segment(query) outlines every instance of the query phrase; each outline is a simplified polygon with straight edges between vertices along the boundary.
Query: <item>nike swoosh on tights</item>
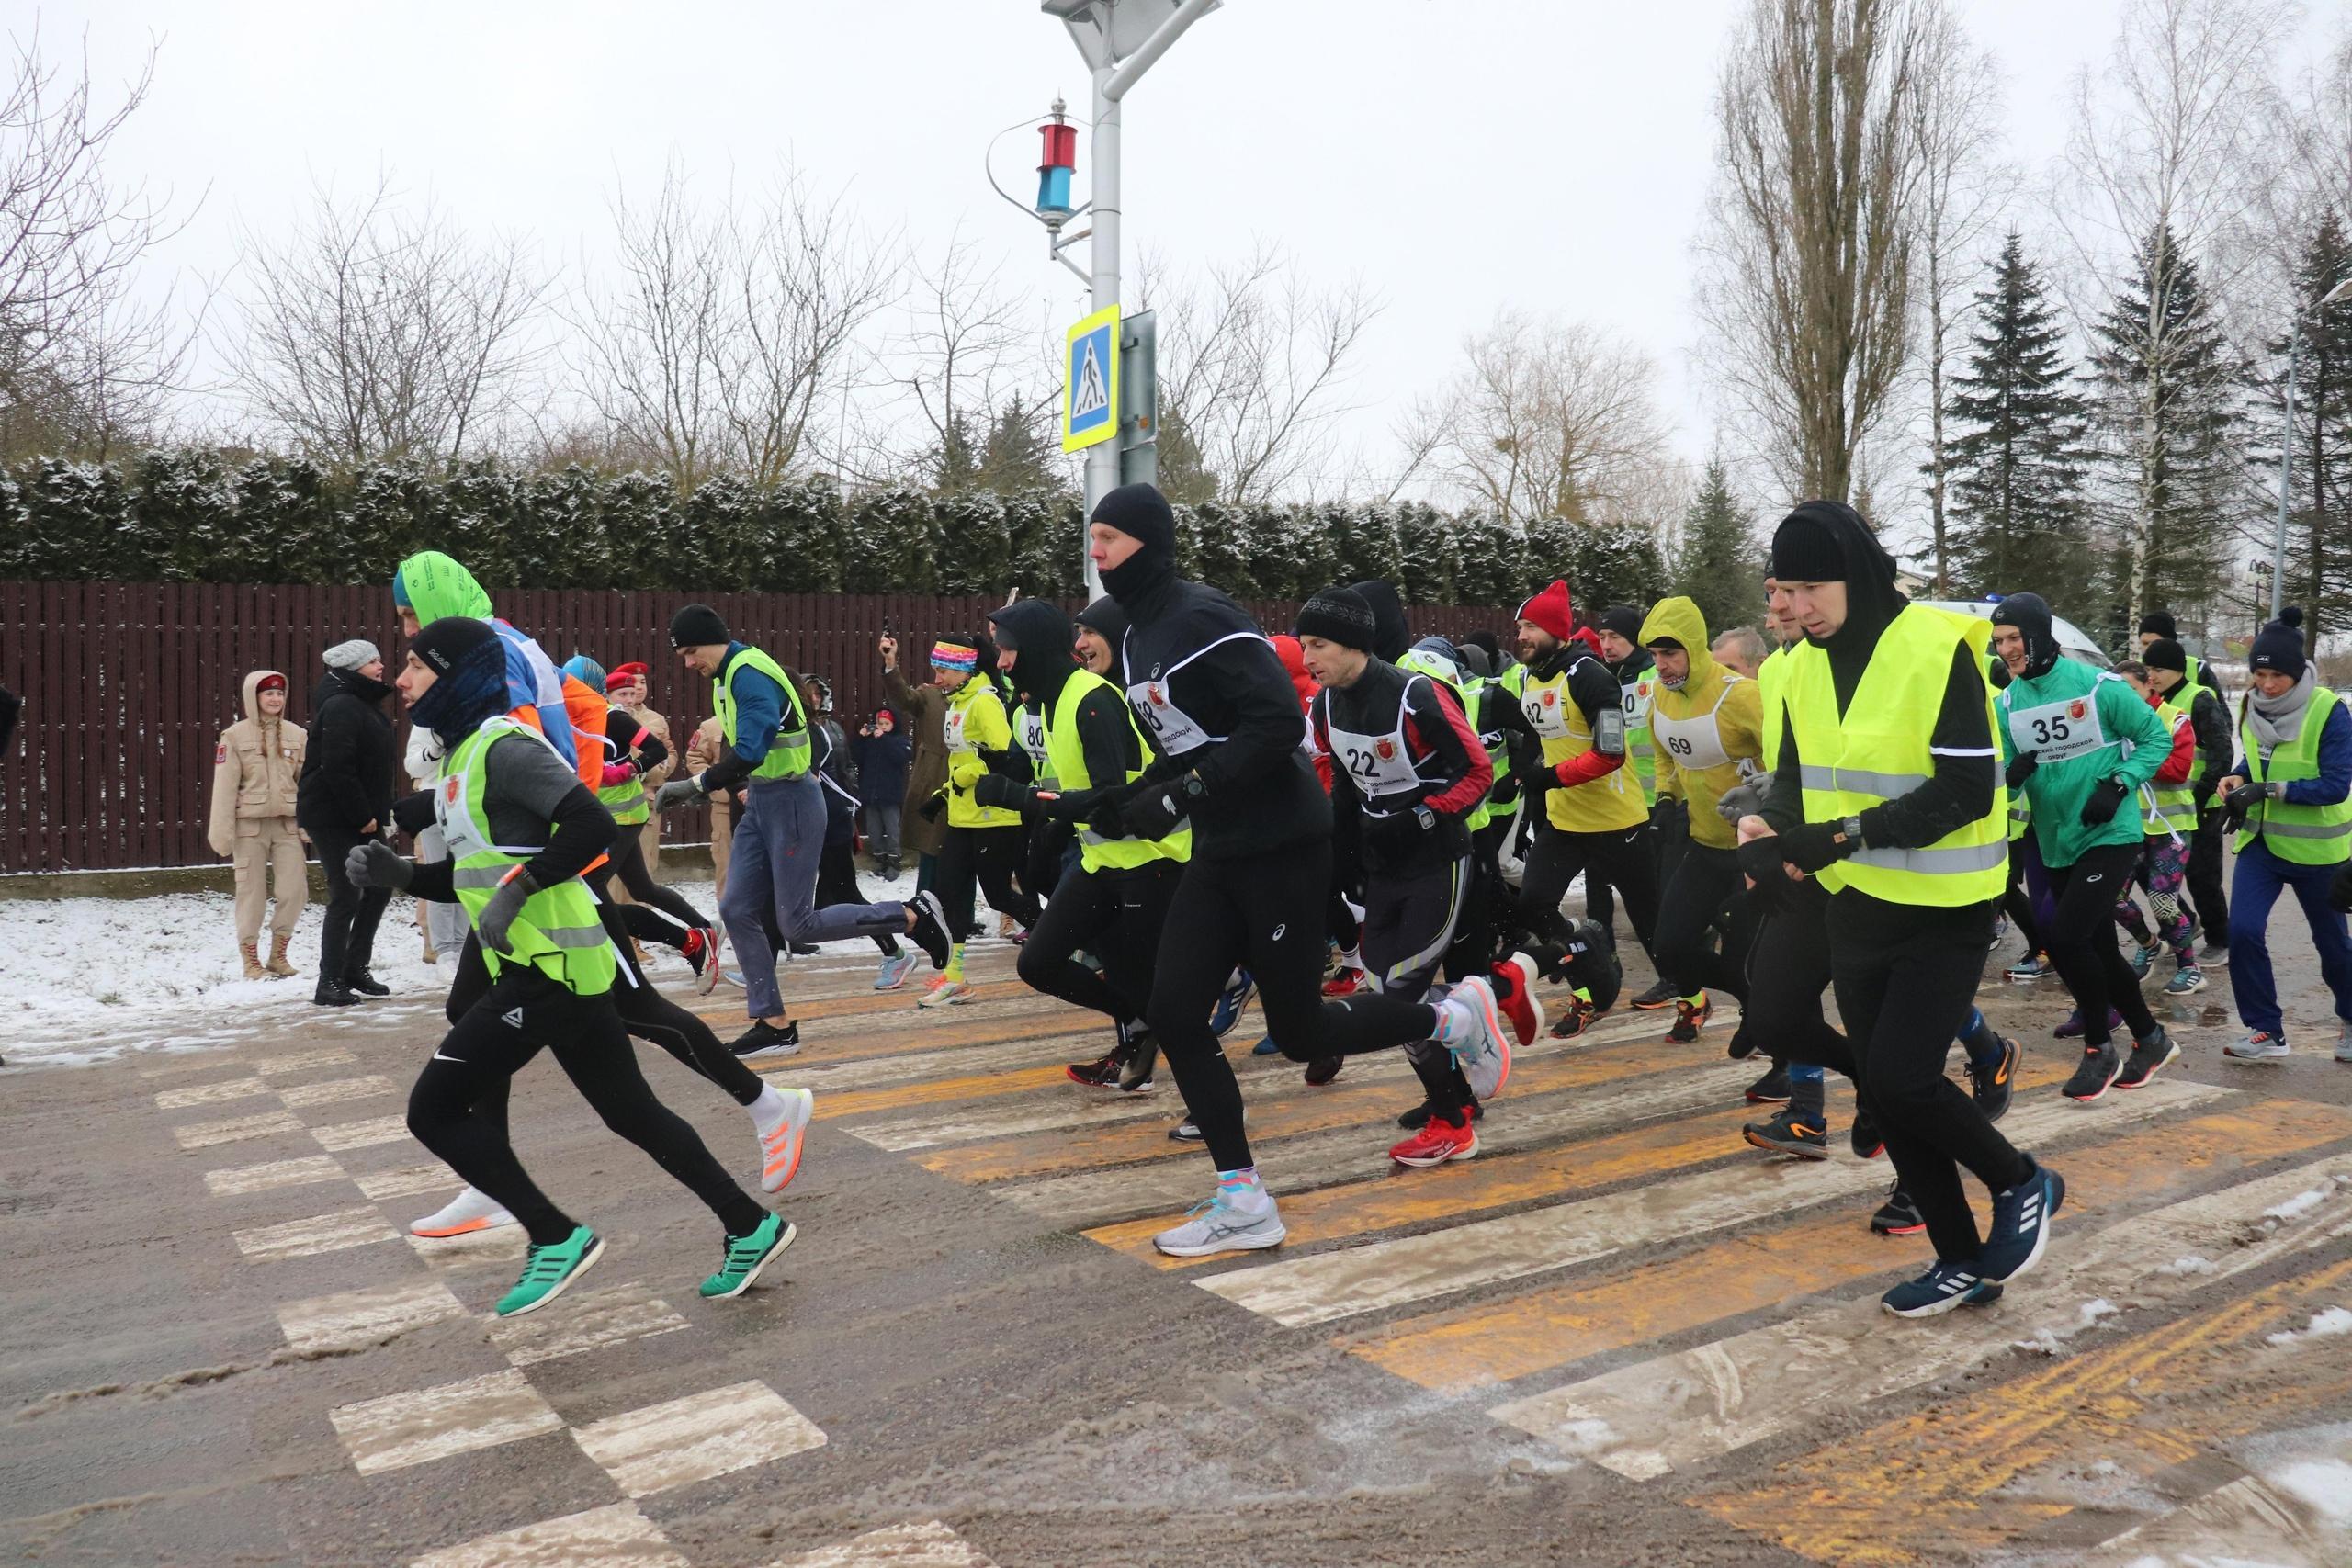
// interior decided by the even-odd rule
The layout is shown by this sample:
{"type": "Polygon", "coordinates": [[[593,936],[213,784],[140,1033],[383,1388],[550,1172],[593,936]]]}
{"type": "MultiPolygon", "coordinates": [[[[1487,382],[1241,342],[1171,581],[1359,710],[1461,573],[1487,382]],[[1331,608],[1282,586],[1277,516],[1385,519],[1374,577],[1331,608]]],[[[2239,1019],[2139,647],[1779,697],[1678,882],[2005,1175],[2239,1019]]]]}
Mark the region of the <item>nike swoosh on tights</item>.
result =
{"type": "Polygon", "coordinates": [[[460,1065],[466,1065],[463,1059],[449,1056],[436,1051],[430,1059],[447,1061],[460,1065]]]}

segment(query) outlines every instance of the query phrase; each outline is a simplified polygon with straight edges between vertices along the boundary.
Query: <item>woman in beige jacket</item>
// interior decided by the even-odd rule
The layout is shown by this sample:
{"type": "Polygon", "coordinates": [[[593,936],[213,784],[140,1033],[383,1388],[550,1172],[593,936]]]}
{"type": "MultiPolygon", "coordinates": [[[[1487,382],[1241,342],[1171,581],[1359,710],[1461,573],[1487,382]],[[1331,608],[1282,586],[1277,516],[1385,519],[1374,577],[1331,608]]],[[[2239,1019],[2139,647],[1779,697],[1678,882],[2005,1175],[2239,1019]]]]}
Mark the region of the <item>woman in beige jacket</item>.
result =
{"type": "Polygon", "coordinates": [[[234,869],[236,932],[244,979],[286,978],[298,973],[288,960],[288,949],[308,896],[304,842],[295,822],[297,781],[303,766],[307,735],[303,728],[284,718],[288,682],[283,673],[265,670],[249,672],[241,690],[244,717],[223,732],[217,742],[208,840],[214,852],[231,859],[234,869]],[[257,952],[265,905],[273,891],[276,900],[270,956],[265,966],[257,952]]]}

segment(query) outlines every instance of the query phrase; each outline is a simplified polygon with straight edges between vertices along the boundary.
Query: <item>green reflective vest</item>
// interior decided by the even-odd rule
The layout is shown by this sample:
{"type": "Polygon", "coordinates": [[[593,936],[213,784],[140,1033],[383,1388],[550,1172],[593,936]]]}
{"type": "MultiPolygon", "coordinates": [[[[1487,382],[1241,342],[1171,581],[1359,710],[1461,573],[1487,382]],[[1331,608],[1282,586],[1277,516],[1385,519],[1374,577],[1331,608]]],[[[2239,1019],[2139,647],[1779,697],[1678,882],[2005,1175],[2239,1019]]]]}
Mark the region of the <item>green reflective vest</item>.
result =
{"type": "Polygon", "coordinates": [[[650,818],[650,804],[641,780],[634,778],[616,784],[601,786],[596,791],[597,799],[606,807],[617,824],[625,827],[640,826],[650,818]]]}
{"type": "MultiPolygon", "coordinates": [[[[1072,792],[1112,785],[1114,781],[1093,781],[1088,772],[1078,726],[1079,706],[1088,693],[1099,688],[1111,694],[1136,736],[1140,763],[1117,783],[1133,783],[1156,757],[1121,689],[1107,680],[1080,668],[1066,680],[1045,728],[1045,745],[1058,788],[1072,792]]],[[[1104,838],[1081,823],[1078,833],[1083,870],[1133,869],[1163,860],[1183,862],[1190,860],[1193,834],[1188,824],[1160,840],[1104,838]]]]}
{"type": "MultiPolygon", "coordinates": [[[[2280,800],[2265,800],[2250,809],[2235,840],[2235,848],[2243,853],[2258,837],[2278,858],[2295,863],[2323,865],[2342,863],[2352,857],[2352,796],[2329,806],[2293,805],[2280,800]]],[[[2318,777],[2318,739],[2340,699],[2332,690],[2323,687],[2315,689],[2293,743],[2275,749],[2266,763],[2248,719],[2240,723],[2240,744],[2251,783],[2289,783],[2318,777]]]]}
{"type": "MultiPolygon", "coordinates": [[[[2188,782],[2175,784],[2152,783],[2143,789],[2140,803],[2146,837],[2158,838],[2194,832],[2197,818],[2193,786],[2188,782]]],[[[2156,711],[2173,737],[2191,723],[2188,714],[2166,700],[2156,705],[2156,711]]]]}
{"type": "MultiPolygon", "coordinates": [[[[503,846],[490,838],[485,759],[492,745],[512,736],[527,738],[510,743],[547,745],[543,738],[518,722],[503,716],[486,722],[442,761],[435,793],[435,817],[447,841],[457,897],[474,925],[499,886],[544,846],[503,846]]],[[[531,896],[513,925],[506,953],[481,943],[482,958],[494,979],[508,962],[528,964],[580,996],[609,992],[617,976],[617,959],[587,886],[577,876],[531,896]]]]}
{"type": "Polygon", "coordinates": [[[1621,682],[1621,694],[1623,706],[1626,761],[1639,781],[1645,807],[1656,807],[1656,762],[1651,720],[1653,698],[1657,680],[1654,669],[1644,671],[1636,679],[1621,682]]]}
{"type": "MultiPolygon", "coordinates": [[[[1463,711],[1466,721],[1476,731],[1478,713],[1474,685],[1456,667],[1435,654],[1411,649],[1396,661],[1398,667],[1409,672],[1421,674],[1446,687],[1463,711]]],[[[1464,819],[1465,829],[1473,834],[1488,825],[1496,816],[1492,800],[1495,785],[1490,782],[1487,793],[1464,819]]],[[[1502,776],[1499,769],[1495,770],[1497,780],[1502,776]]],[[[1493,752],[1490,748],[1488,753],[1491,764],[1493,752]]]]}
{"type": "Polygon", "coordinates": [[[714,685],[714,711],[720,719],[724,738],[731,748],[737,739],[737,711],[729,679],[738,667],[747,667],[769,677],[781,688],[782,699],[778,725],[768,750],[751,775],[755,780],[801,777],[809,771],[812,750],[807,720],[792,681],[772,658],[757,648],[745,647],[723,662],[714,685]]]}

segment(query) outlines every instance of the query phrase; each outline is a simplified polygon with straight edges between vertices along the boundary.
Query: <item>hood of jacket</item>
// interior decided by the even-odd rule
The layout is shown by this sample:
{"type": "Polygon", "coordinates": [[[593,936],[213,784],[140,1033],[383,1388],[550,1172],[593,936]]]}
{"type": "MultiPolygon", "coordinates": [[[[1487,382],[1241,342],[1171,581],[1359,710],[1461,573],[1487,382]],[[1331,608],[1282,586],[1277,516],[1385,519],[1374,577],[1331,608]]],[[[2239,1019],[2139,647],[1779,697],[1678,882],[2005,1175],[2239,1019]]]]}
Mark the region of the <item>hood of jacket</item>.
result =
{"type": "Polygon", "coordinates": [[[493,615],[491,598],[464,566],[440,551],[423,551],[406,558],[397,569],[393,584],[394,604],[413,609],[421,625],[429,625],[447,616],[460,615],[487,619],[493,615]]]}
{"type": "MultiPolygon", "coordinates": [[[[266,676],[277,676],[283,683],[287,679],[283,673],[273,670],[259,669],[248,672],[242,682],[241,693],[242,714],[245,719],[258,725],[272,725],[282,721],[283,714],[277,718],[266,717],[258,708],[258,685],[266,676]]],[[[290,696],[290,682],[287,682],[288,693],[290,696]]]]}
{"type": "Polygon", "coordinates": [[[1073,651],[1074,633],[1066,613],[1046,600],[1023,598],[989,614],[989,620],[997,632],[997,646],[1011,649],[1015,656],[1010,675],[1016,688],[1049,712],[1077,665],[1073,651]]]}
{"type": "Polygon", "coordinates": [[[1895,563],[1857,511],[1843,503],[1815,500],[1802,504],[1790,514],[1791,519],[1804,518],[1829,532],[1844,563],[1848,604],[1847,616],[1838,631],[1815,644],[1832,651],[1866,652],[1874,648],[1881,634],[1909,602],[1897,585],[1895,563]]]}
{"type": "Polygon", "coordinates": [[[1708,630],[1702,613],[1690,598],[1677,595],[1661,601],[1651,609],[1641,628],[1642,653],[1653,667],[1656,662],[1647,645],[1664,637],[1679,644],[1689,656],[1689,672],[1681,684],[1665,689],[1683,692],[1710,689],[1719,677],[1719,667],[1709,650],[1708,630]]]}
{"type": "Polygon", "coordinates": [[[1622,684],[1640,680],[1653,669],[1655,661],[1650,650],[1645,646],[1637,645],[1623,660],[1610,661],[1604,658],[1604,661],[1622,684]]]}
{"type": "Polygon", "coordinates": [[[2028,662],[2023,674],[2025,679],[2037,680],[2050,672],[2063,654],[2054,634],[2052,613],[2045,601],[2032,592],[2019,592],[2007,595],[1993,611],[1990,618],[1994,625],[2014,627],[2024,639],[2028,662]]]}
{"type": "Polygon", "coordinates": [[[1409,626],[1397,590],[1386,581],[1374,579],[1353,583],[1349,586],[1370,604],[1374,616],[1374,647],[1370,649],[1377,658],[1394,663],[1413,645],[1409,626]]]}

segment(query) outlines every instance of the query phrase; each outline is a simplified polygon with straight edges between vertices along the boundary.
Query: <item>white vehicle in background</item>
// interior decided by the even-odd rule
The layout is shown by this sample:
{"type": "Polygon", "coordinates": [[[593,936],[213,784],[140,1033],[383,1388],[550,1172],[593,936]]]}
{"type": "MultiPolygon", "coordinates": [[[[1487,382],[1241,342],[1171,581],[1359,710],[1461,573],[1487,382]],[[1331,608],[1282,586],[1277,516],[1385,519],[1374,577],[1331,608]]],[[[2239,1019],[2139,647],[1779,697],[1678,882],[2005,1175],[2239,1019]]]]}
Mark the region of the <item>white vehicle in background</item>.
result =
{"type": "MultiPolygon", "coordinates": [[[[2100,670],[2108,669],[2112,661],[2097,644],[2070,622],[2052,615],[2053,632],[2064,655],[2100,670]]],[[[1988,619],[2000,601],[1990,598],[1977,601],[1920,601],[1939,609],[1988,619]]]]}

